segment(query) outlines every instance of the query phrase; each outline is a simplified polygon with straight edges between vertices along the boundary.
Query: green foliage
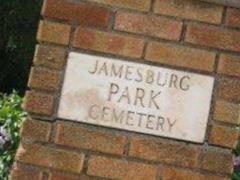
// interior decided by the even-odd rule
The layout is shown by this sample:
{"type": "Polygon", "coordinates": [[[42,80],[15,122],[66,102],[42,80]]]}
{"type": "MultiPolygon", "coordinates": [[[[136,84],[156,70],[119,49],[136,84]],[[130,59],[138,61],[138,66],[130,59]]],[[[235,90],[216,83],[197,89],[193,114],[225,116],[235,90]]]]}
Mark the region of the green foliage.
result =
{"type": "Polygon", "coordinates": [[[232,177],[232,180],[240,180],[240,172],[235,172],[232,177]]]}
{"type": "Polygon", "coordinates": [[[42,0],[0,0],[0,13],[1,11],[0,20],[0,92],[4,92],[11,93],[12,89],[16,89],[22,94],[24,93],[28,76],[29,69],[31,64],[34,51],[36,30],[38,25],[40,11],[42,0]]]}
{"type": "Polygon", "coordinates": [[[240,154],[240,142],[239,142],[235,150],[235,153],[238,157],[240,154]]]}
{"type": "Polygon", "coordinates": [[[19,143],[20,138],[19,137],[19,131],[21,123],[25,115],[27,114],[21,109],[22,99],[15,91],[13,93],[8,96],[6,95],[0,95],[0,129],[1,137],[0,144],[0,179],[3,180],[7,179],[8,174],[11,166],[14,160],[15,153],[19,143]]]}
{"type": "MultiPolygon", "coordinates": [[[[240,180],[240,172],[235,172],[232,176],[232,180],[240,180]]],[[[240,156],[240,140],[234,152],[236,156],[240,156]]]]}

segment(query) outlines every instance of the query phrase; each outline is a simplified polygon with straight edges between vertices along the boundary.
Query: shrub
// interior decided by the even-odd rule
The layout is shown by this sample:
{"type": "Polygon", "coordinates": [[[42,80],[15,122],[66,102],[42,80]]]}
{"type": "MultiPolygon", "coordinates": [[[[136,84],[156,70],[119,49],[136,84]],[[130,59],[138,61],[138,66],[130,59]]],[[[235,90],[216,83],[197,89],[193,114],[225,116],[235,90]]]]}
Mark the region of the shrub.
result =
{"type": "MultiPolygon", "coordinates": [[[[233,174],[232,179],[233,180],[240,180],[240,174],[239,169],[240,165],[239,162],[240,164],[239,159],[238,157],[236,161],[235,159],[236,163],[235,161],[236,165],[235,163],[235,171],[237,171],[233,174]]],[[[236,156],[240,156],[240,140],[234,152],[236,156]]]]}
{"type": "Polygon", "coordinates": [[[6,180],[9,173],[10,168],[14,160],[14,157],[20,140],[19,135],[19,131],[21,123],[23,119],[26,115],[26,113],[22,111],[21,106],[22,102],[22,98],[14,91],[13,93],[7,96],[8,95],[0,95],[0,179],[2,180],[6,180]]]}
{"type": "Polygon", "coordinates": [[[240,172],[235,172],[232,177],[232,180],[240,180],[240,172]]]}

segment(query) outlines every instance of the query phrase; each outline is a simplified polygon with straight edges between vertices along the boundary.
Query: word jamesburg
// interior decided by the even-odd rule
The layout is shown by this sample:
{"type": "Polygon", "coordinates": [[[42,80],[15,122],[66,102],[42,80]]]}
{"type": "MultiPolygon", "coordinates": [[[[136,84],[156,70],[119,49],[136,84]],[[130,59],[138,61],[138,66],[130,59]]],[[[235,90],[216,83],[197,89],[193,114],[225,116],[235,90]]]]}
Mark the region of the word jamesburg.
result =
{"type": "Polygon", "coordinates": [[[119,65],[114,63],[105,62],[101,62],[97,60],[92,70],[89,71],[90,74],[99,75],[109,76],[112,77],[116,77],[120,79],[124,79],[128,81],[134,81],[140,83],[144,82],[145,83],[153,85],[153,84],[157,85],[161,87],[165,87],[174,88],[185,91],[188,91],[190,87],[190,77],[188,76],[180,76],[173,73],[163,73],[159,71],[158,72],[150,69],[144,68],[142,68],[138,66],[132,66],[124,64],[119,65]]]}

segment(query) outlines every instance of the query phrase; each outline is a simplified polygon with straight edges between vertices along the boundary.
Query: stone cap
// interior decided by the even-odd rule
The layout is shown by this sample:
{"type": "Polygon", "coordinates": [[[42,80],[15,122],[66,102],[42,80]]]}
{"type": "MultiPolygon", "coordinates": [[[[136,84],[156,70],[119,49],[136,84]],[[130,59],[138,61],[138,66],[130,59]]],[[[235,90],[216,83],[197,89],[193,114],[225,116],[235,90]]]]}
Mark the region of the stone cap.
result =
{"type": "Polygon", "coordinates": [[[223,5],[229,6],[233,7],[240,8],[240,0],[202,0],[200,1],[205,1],[206,2],[218,4],[223,5]]]}

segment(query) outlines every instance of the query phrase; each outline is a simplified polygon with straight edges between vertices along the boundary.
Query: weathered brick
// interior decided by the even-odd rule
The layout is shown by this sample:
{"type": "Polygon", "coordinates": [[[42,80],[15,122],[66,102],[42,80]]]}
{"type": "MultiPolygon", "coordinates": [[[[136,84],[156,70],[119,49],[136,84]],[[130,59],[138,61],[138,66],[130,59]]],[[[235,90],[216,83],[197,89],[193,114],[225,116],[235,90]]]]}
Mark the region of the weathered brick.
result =
{"type": "Polygon", "coordinates": [[[218,73],[222,74],[231,75],[233,76],[240,77],[240,57],[236,56],[225,55],[221,55],[218,65],[218,73]]]}
{"type": "Polygon", "coordinates": [[[43,174],[42,172],[34,169],[21,168],[23,167],[16,165],[14,165],[11,171],[11,173],[9,179],[10,180],[42,180],[43,174]]]}
{"type": "Polygon", "coordinates": [[[141,56],[143,49],[143,44],[144,46],[143,40],[127,36],[119,35],[115,35],[110,33],[93,30],[81,28],[82,27],[78,27],[76,32],[75,35],[74,41],[73,43],[74,47],[93,50],[108,53],[126,56],[132,57],[136,57],[136,58],[141,56]]]}
{"type": "Polygon", "coordinates": [[[185,167],[195,167],[198,159],[199,151],[196,147],[185,145],[173,144],[169,143],[166,141],[161,141],[145,139],[135,138],[131,140],[130,150],[129,155],[134,157],[152,161],[157,162],[162,162],[164,163],[177,165],[185,167]]]}
{"type": "Polygon", "coordinates": [[[212,47],[214,48],[218,48],[226,50],[236,51],[240,51],[240,42],[239,44],[240,38],[240,31],[228,29],[225,29],[220,27],[216,27],[205,25],[193,24],[189,24],[187,27],[187,31],[185,39],[187,43],[188,42],[195,44],[212,47]]]}
{"type": "Polygon", "coordinates": [[[30,119],[28,118],[23,122],[20,134],[21,138],[26,139],[36,140],[37,141],[48,142],[50,137],[51,127],[51,123],[41,121],[33,119],[30,119]]]}
{"type": "Polygon", "coordinates": [[[39,65],[52,68],[57,69],[59,70],[63,68],[64,64],[65,66],[67,52],[65,48],[60,47],[56,47],[43,45],[37,45],[36,48],[34,58],[34,63],[35,65],[39,65]]]}
{"type": "Polygon", "coordinates": [[[106,8],[90,5],[92,4],[70,2],[65,0],[45,0],[45,2],[42,11],[42,15],[46,17],[55,18],[68,21],[69,22],[76,22],[80,24],[101,27],[106,27],[108,26],[108,22],[110,15],[110,11],[106,8]]]}
{"type": "Polygon", "coordinates": [[[176,168],[171,168],[164,167],[160,168],[160,175],[162,180],[188,180],[186,179],[193,180],[227,180],[227,178],[222,177],[218,176],[203,174],[196,172],[192,172],[194,171],[180,169],[176,168]]]}
{"type": "Polygon", "coordinates": [[[151,1],[152,0],[87,0],[89,1],[98,2],[96,3],[101,3],[113,6],[125,8],[132,9],[134,9],[142,11],[148,11],[150,9],[151,1]]]}
{"type": "Polygon", "coordinates": [[[186,67],[194,69],[202,70],[207,71],[213,71],[214,67],[215,58],[215,54],[213,53],[202,50],[195,49],[181,46],[167,44],[161,43],[152,42],[148,44],[145,59],[151,61],[170,65],[174,65],[182,67],[186,67]]]}
{"type": "Polygon", "coordinates": [[[16,155],[16,160],[22,162],[40,166],[47,167],[59,170],[67,171],[75,173],[80,173],[83,167],[84,155],[80,153],[73,152],[55,148],[51,147],[47,147],[42,145],[34,144],[30,144],[32,145],[20,145],[16,155]]]}
{"type": "Polygon", "coordinates": [[[63,24],[52,22],[44,21],[40,21],[37,36],[37,40],[40,41],[45,41],[59,44],[64,45],[68,45],[70,37],[71,27],[71,26],[63,24]]]}
{"type": "Polygon", "coordinates": [[[233,8],[229,8],[227,9],[226,18],[226,25],[236,27],[240,27],[240,9],[233,8]]]}
{"type": "Polygon", "coordinates": [[[227,153],[217,152],[212,150],[208,150],[208,151],[203,153],[203,159],[201,165],[201,167],[202,169],[218,173],[220,172],[223,173],[231,174],[233,171],[233,155],[229,153],[227,153]]]}
{"type": "Polygon", "coordinates": [[[88,176],[84,174],[83,173],[80,177],[80,180],[103,180],[98,177],[88,176]]]}
{"type": "Polygon", "coordinates": [[[45,90],[53,91],[57,89],[59,84],[59,72],[54,70],[49,69],[40,67],[32,67],[31,70],[28,85],[30,88],[34,88],[38,89],[45,90]]]}
{"type": "Polygon", "coordinates": [[[88,176],[84,174],[78,175],[72,174],[68,174],[70,173],[66,174],[53,172],[49,174],[49,180],[100,180],[100,178],[89,176],[88,176]]]}
{"type": "Polygon", "coordinates": [[[216,5],[203,2],[194,0],[156,0],[156,2],[154,8],[154,12],[156,13],[179,17],[183,18],[196,20],[206,22],[217,24],[219,24],[221,21],[222,16],[223,8],[222,6],[218,6],[216,5]]]}
{"type": "Polygon", "coordinates": [[[240,122],[240,106],[236,104],[235,104],[220,100],[217,100],[215,104],[214,109],[213,118],[216,120],[228,123],[235,124],[239,124],[240,122]]]}
{"type": "Polygon", "coordinates": [[[239,102],[240,100],[240,81],[227,78],[222,78],[224,79],[219,79],[217,85],[217,94],[218,98],[220,98],[229,101],[235,102],[239,102]]]}
{"type": "Polygon", "coordinates": [[[180,39],[182,27],[182,23],[179,21],[174,20],[163,17],[151,16],[130,13],[124,12],[118,12],[116,15],[115,25],[115,29],[118,30],[135,33],[140,34],[145,34],[145,35],[157,37],[165,39],[174,40],[178,41],[180,39]]]}
{"type": "Polygon", "coordinates": [[[132,162],[131,162],[124,160],[108,158],[95,156],[92,156],[89,161],[87,173],[90,175],[104,177],[104,178],[121,179],[132,180],[130,179],[147,180],[154,180],[156,179],[157,169],[156,167],[148,165],[132,162]]]}
{"type": "Polygon", "coordinates": [[[51,95],[37,92],[33,91],[27,91],[25,96],[23,104],[23,108],[27,111],[33,113],[45,115],[49,115],[49,116],[53,114],[54,104],[54,97],[51,95]]]}
{"type": "Polygon", "coordinates": [[[65,145],[78,148],[82,148],[91,150],[120,155],[123,154],[126,138],[122,136],[113,135],[108,133],[105,133],[87,129],[79,126],[76,126],[76,124],[72,124],[72,125],[64,123],[58,123],[57,127],[56,134],[55,142],[58,144],[65,145]]]}
{"type": "Polygon", "coordinates": [[[214,124],[211,130],[209,138],[209,143],[215,145],[217,145],[234,149],[236,147],[238,140],[238,130],[237,128],[233,128],[219,125],[215,124],[214,124]]]}
{"type": "Polygon", "coordinates": [[[57,173],[53,172],[54,173],[49,173],[49,180],[80,180],[80,176],[79,175],[65,174],[61,173],[57,173]]]}

